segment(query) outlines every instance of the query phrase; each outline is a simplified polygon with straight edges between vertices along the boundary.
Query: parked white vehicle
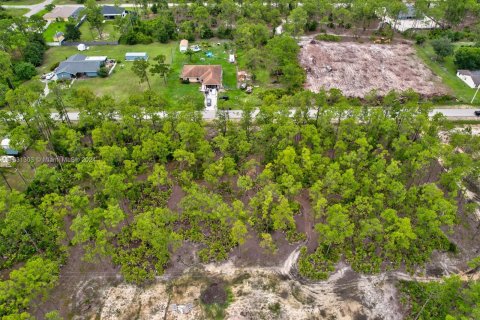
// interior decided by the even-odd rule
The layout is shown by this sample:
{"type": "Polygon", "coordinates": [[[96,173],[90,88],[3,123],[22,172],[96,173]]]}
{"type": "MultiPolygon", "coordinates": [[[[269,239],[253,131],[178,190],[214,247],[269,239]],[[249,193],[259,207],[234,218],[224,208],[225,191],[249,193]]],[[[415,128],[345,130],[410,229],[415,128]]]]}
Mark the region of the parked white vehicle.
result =
{"type": "Polygon", "coordinates": [[[47,73],[45,76],[46,81],[47,80],[51,80],[55,77],[55,73],[53,72],[49,72],[51,73],[47,73]]]}
{"type": "Polygon", "coordinates": [[[193,45],[189,48],[194,52],[198,52],[201,51],[201,47],[200,49],[199,45],[193,45]]]}

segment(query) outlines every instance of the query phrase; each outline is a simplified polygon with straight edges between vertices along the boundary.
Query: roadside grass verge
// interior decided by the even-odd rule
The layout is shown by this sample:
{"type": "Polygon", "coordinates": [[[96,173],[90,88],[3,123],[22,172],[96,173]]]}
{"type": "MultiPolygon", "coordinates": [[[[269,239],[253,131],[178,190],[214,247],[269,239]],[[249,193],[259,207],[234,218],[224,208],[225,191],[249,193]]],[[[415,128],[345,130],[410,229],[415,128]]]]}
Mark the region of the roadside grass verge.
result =
{"type": "Polygon", "coordinates": [[[0,1],[0,5],[33,5],[38,4],[44,1],[45,0],[16,0],[14,1],[0,1]]]}
{"type": "Polygon", "coordinates": [[[37,16],[41,18],[44,18],[42,17],[50,11],[46,9],[44,9],[40,11],[33,15],[33,16],[37,16]]]}
{"type": "Polygon", "coordinates": [[[7,13],[8,13],[15,17],[19,17],[22,16],[30,11],[29,9],[23,8],[6,8],[7,13]]]}

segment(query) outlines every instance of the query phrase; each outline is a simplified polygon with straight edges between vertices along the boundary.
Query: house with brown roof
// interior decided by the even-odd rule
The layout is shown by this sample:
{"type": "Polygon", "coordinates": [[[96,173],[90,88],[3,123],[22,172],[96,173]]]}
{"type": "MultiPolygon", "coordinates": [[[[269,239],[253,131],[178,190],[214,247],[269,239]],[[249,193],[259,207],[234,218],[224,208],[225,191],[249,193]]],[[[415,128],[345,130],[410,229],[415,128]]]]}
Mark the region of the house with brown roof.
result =
{"type": "Polygon", "coordinates": [[[184,65],[180,78],[184,81],[193,82],[197,82],[201,83],[201,91],[205,92],[213,89],[217,89],[217,90],[222,88],[222,83],[223,71],[221,65],[184,65]]]}

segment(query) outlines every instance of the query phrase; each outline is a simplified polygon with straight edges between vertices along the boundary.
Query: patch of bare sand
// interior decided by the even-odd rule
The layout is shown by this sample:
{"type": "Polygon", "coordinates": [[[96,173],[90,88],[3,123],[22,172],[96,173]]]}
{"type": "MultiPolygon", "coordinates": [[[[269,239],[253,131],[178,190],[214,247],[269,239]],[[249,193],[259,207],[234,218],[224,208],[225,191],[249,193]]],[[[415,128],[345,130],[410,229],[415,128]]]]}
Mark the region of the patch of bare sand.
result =
{"type": "Polygon", "coordinates": [[[115,287],[107,288],[104,290],[101,313],[99,318],[106,320],[128,320],[132,319],[159,320],[170,319],[189,320],[202,319],[203,313],[196,300],[200,293],[200,287],[192,285],[185,288],[178,292],[174,290],[171,294],[166,283],[160,281],[143,288],[133,285],[125,284],[115,287]],[[182,313],[175,310],[174,306],[182,306],[191,304],[191,308],[188,309],[188,313],[182,313]]]}
{"type": "MultiPolygon", "coordinates": [[[[282,265],[273,267],[237,267],[230,261],[219,264],[198,265],[189,269],[182,275],[175,279],[160,277],[148,286],[137,286],[123,283],[96,285],[93,280],[83,282],[77,286],[76,303],[83,306],[90,304],[91,308],[76,309],[82,314],[71,315],[71,319],[139,319],[152,320],[175,319],[188,320],[209,318],[199,302],[203,291],[214,283],[223,283],[230,288],[233,298],[225,311],[226,319],[374,319],[400,320],[404,316],[395,285],[397,280],[438,281],[442,278],[423,275],[410,275],[400,271],[386,272],[375,275],[358,275],[346,264],[342,262],[338,264],[335,272],[325,281],[311,283],[297,280],[294,275],[298,253],[298,248],[288,256],[282,265]]],[[[470,275],[462,274],[462,278],[477,277],[479,273],[470,275]]]]}
{"type": "Polygon", "coordinates": [[[231,262],[194,267],[178,278],[171,280],[161,277],[148,286],[139,286],[123,283],[106,283],[98,279],[85,281],[76,286],[77,293],[75,297],[77,306],[90,304],[90,308],[75,309],[79,313],[73,312],[68,315],[73,319],[141,319],[150,320],[177,319],[188,320],[208,318],[200,302],[201,293],[212,283],[225,283],[230,289],[234,298],[225,311],[226,319],[370,319],[377,317],[384,319],[401,319],[402,315],[397,306],[393,281],[379,281],[379,276],[361,277],[344,264],[340,264],[328,280],[316,283],[301,283],[291,274],[298,257],[298,250],[294,250],[282,265],[274,267],[237,267],[231,262]],[[85,293],[95,290],[95,295],[85,293]]]}
{"type": "Polygon", "coordinates": [[[425,96],[431,96],[447,94],[449,90],[442,84],[441,79],[432,72],[416,55],[414,48],[410,45],[402,44],[383,45],[379,44],[363,44],[352,42],[321,42],[314,40],[310,42],[304,42],[299,56],[300,62],[307,72],[306,88],[312,91],[317,92],[323,88],[328,90],[334,88],[340,89],[346,96],[363,97],[375,89],[379,95],[384,95],[392,90],[401,91],[412,89],[425,96]]]}

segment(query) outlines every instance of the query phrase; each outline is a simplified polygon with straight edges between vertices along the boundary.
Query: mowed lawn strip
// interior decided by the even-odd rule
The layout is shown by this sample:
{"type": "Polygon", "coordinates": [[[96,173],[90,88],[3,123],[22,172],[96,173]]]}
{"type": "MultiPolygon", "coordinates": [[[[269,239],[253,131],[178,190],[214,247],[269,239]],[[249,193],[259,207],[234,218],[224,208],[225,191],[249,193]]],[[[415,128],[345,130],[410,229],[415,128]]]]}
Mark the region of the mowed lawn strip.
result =
{"type": "MultiPolygon", "coordinates": [[[[451,88],[455,97],[463,103],[470,103],[475,93],[475,89],[469,87],[455,75],[457,70],[452,56],[447,57],[444,62],[439,62],[435,60],[435,54],[432,47],[429,45],[424,46],[416,46],[418,55],[433,72],[442,78],[444,84],[451,88]]],[[[478,105],[480,104],[480,95],[477,96],[473,104],[478,105]]]]}

